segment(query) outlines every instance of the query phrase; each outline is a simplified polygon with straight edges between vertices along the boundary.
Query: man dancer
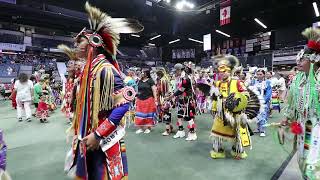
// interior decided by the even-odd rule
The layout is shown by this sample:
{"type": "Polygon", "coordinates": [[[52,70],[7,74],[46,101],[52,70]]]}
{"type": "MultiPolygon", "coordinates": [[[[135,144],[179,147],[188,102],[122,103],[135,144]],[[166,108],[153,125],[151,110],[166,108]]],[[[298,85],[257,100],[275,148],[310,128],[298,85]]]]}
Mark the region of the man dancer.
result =
{"type": "Polygon", "coordinates": [[[175,138],[181,138],[185,137],[185,133],[182,121],[184,120],[189,122],[187,128],[188,126],[189,131],[188,135],[186,139],[188,141],[194,141],[197,139],[196,130],[195,132],[196,125],[194,120],[196,111],[195,113],[196,104],[194,98],[194,93],[191,80],[189,76],[191,73],[191,69],[179,63],[174,66],[176,75],[177,78],[178,76],[178,85],[177,89],[173,95],[177,98],[178,98],[177,113],[177,123],[178,129],[177,133],[172,137],[175,138]]]}
{"type": "MultiPolygon", "coordinates": [[[[233,144],[231,154],[234,158],[239,159],[243,159],[247,157],[244,147],[251,146],[251,142],[248,129],[247,120],[253,118],[257,113],[253,109],[253,114],[249,114],[245,113],[249,99],[251,95],[243,84],[241,80],[236,79],[232,79],[234,68],[238,66],[239,62],[237,58],[231,55],[223,56],[221,55],[214,58],[214,60],[218,62],[218,70],[221,75],[221,81],[217,81],[215,85],[214,89],[212,110],[214,115],[214,120],[212,128],[213,146],[213,150],[209,153],[213,159],[221,158],[225,158],[226,156],[223,144],[224,141],[231,141],[233,144]]],[[[259,110],[259,107],[254,108],[259,110]]],[[[256,105],[252,105],[253,108],[256,105]]]]}
{"type": "Polygon", "coordinates": [[[159,102],[158,103],[158,107],[159,117],[160,121],[166,123],[166,129],[162,134],[163,136],[167,136],[171,133],[173,128],[171,122],[171,111],[170,113],[171,107],[171,100],[167,101],[166,100],[165,98],[169,96],[171,92],[169,79],[165,69],[163,68],[159,68],[156,73],[157,75],[157,94],[159,102]]]}
{"type": "Polygon", "coordinates": [[[119,66],[115,58],[119,41],[119,33],[134,33],[139,32],[144,29],[137,21],[120,18],[121,19],[114,19],[86,2],[85,8],[89,16],[90,29],[83,29],[76,38],[76,48],[78,59],[86,59],[86,64],[81,74],[80,82],[80,86],[77,98],[77,104],[73,122],[73,128],[75,134],[73,144],[73,155],[74,159],[70,169],[75,168],[75,180],[120,180],[127,179],[128,171],[126,156],[126,149],[122,139],[125,133],[124,124],[120,121],[129,108],[129,102],[133,100],[135,93],[132,87],[124,87],[119,66]]]}
{"type": "Polygon", "coordinates": [[[264,98],[265,105],[264,106],[264,110],[258,115],[257,120],[258,118],[257,125],[257,129],[256,133],[260,133],[260,137],[265,137],[265,126],[267,122],[269,114],[271,97],[272,97],[272,90],[271,83],[269,80],[265,80],[265,72],[263,69],[259,69],[256,71],[256,75],[257,79],[254,79],[251,83],[251,85],[255,91],[256,90],[259,94],[260,96],[264,98]]]}

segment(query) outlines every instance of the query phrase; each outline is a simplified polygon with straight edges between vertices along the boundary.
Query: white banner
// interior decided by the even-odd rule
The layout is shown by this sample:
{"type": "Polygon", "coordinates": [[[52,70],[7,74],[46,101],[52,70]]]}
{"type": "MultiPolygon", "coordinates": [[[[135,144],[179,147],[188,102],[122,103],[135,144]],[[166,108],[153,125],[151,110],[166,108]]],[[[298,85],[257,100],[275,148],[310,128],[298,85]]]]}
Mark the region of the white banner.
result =
{"type": "Polygon", "coordinates": [[[204,46],[203,45],[204,51],[212,50],[211,49],[211,34],[208,34],[203,36],[203,40],[204,46]]]}
{"type": "Polygon", "coordinates": [[[0,50],[4,50],[19,51],[25,51],[26,46],[23,44],[18,44],[4,43],[0,43],[0,50]]]}

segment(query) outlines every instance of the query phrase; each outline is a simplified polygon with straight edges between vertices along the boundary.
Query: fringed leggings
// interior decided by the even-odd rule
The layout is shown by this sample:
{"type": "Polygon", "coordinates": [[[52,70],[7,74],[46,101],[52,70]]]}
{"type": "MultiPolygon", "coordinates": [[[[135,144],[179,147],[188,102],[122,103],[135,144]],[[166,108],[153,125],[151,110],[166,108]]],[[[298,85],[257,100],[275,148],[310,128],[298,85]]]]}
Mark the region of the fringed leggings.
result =
{"type": "MultiPolygon", "coordinates": [[[[224,143],[225,139],[220,137],[215,137],[214,135],[213,140],[213,151],[218,152],[224,152],[224,146],[223,141],[224,143]]],[[[242,146],[241,143],[242,142],[237,141],[233,143],[232,149],[233,151],[238,154],[242,153],[244,151],[242,146]]]]}

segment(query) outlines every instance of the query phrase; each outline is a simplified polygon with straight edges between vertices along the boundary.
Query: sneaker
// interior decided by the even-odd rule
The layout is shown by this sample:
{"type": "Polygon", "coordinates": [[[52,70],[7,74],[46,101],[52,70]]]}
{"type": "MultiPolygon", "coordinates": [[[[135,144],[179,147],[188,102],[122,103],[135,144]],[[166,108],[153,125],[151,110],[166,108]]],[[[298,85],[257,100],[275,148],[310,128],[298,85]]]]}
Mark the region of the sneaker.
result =
{"type": "Polygon", "coordinates": [[[143,132],[143,130],[141,129],[139,129],[134,133],[139,134],[143,132]]]}
{"type": "Polygon", "coordinates": [[[185,131],[181,130],[183,131],[179,130],[178,129],[177,133],[172,137],[176,139],[177,138],[181,138],[185,137],[185,131]]]}
{"type": "Polygon", "coordinates": [[[43,120],[44,123],[48,123],[49,121],[46,119],[43,120]]]}
{"type": "Polygon", "coordinates": [[[150,129],[146,129],[144,132],[144,134],[148,134],[152,131],[150,129]]]}
{"type": "Polygon", "coordinates": [[[27,122],[31,122],[31,118],[27,118],[26,120],[27,122]]]}
{"type": "Polygon", "coordinates": [[[187,136],[186,141],[193,141],[197,140],[197,136],[195,132],[193,133],[189,132],[188,134],[188,138],[187,136]]]}
{"type": "Polygon", "coordinates": [[[162,135],[165,136],[169,136],[170,135],[167,130],[163,132],[162,135]]]}
{"type": "Polygon", "coordinates": [[[22,118],[18,118],[18,122],[22,122],[22,118]]]}
{"type": "Polygon", "coordinates": [[[210,154],[211,158],[216,159],[221,159],[226,157],[226,156],[225,152],[216,152],[212,150],[211,152],[210,150],[210,154]]]}
{"type": "Polygon", "coordinates": [[[266,135],[263,131],[261,134],[260,132],[260,137],[265,137],[266,135]]]}
{"type": "Polygon", "coordinates": [[[241,153],[236,153],[235,151],[231,150],[231,154],[234,158],[239,160],[242,159],[246,159],[248,155],[247,155],[245,151],[244,151],[241,153]]]}

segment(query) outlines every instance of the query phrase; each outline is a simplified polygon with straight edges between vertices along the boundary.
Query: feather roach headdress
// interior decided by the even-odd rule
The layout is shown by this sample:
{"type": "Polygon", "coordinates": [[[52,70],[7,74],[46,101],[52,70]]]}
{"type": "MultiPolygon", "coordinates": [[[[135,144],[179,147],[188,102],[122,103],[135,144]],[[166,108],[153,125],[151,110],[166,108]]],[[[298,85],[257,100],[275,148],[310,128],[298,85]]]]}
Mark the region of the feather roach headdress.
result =
{"type": "Polygon", "coordinates": [[[297,56],[297,62],[298,62],[305,58],[305,59],[309,59],[312,62],[320,62],[320,29],[311,27],[306,29],[302,32],[302,34],[303,36],[308,39],[308,42],[305,49],[301,50],[301,51],[297,56]]]}
{"type": "Polygon", "coordinates": [[[137,20],[124,18],[113,18],[108,15],[97,8],[92,6],[86,1],[85,8],[88,15],[88,19],[90,27],[90,29],[85,28],[77,35],[76,40],[79,40],[79,38],[84,37],[89,41],[90,45],[96,48],[101,47],[108,52],[111,56],[115,56],[117,51],[117,47],[120,41],[119,33],[136,33],[142,31],[144,28],[137,20]]]}
{"type": "Polygon", "coordinates": [[[213,61],[216,61],[217,63],[218,70],[219,72],[223,72],[227,71],[232,72],[236,69],[235,68],[239,66],[239,61],[235,56],[229,55],[220,55],[213,57],[213,61]]]}

